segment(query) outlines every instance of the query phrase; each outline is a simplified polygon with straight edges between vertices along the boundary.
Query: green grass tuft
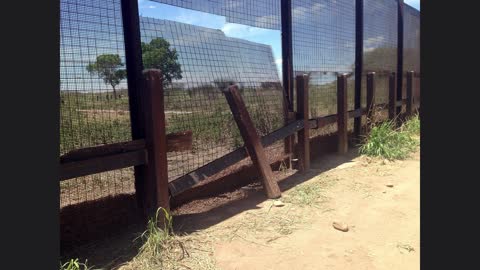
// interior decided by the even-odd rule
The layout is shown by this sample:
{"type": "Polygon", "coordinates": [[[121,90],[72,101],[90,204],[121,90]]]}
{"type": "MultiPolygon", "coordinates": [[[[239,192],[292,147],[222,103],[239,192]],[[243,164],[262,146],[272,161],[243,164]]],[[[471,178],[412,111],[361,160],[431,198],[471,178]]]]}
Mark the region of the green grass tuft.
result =
{"type": "Polygon", "coordinates": [[[360,153],[368,156],[381,157],[391,160],[402,159],[409,157],[411,153],[417,149],[419,142],[416,137],[419,136],[420,130],[420,121],[417,115],[404,123],[400,128],[396,128],[392,121],[387,121],[372,127],[369,134],[364,138],[364,142],[360,147],[360,153]]]}
{"type": "Polygon", "coordinates": [[[86,263],[80,263],[78,258],[74,259],[71,259],[67,262],[62,264],[61,262],[60,265],[60,270],[87,270],[92,269],[87,266],[86,261],[84,262],[86,263]]]}
{"type": "Polygon", "coordinates": [[[416,115],[412,117],[403,124],[401,128],[402,128],[402,131],[407,132],[409,135],[414,136],[419,136],[420,134],[420,119],[417,113],[416,115]]]}

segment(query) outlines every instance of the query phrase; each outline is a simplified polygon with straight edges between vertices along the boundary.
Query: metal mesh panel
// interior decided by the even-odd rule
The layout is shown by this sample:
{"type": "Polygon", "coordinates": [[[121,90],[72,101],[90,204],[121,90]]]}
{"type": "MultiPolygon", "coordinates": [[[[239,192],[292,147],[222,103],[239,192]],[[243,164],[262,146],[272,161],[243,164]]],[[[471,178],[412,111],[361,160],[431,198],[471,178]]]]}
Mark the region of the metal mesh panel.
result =
{"type": "MultiPolygon", "coordinates": [[[[130,140],[131,138],[130,121],[126,83],[123,72],[125,60],[124,51],[122,21],[120,0],[62,0],[60,6],[60,95],[61,99],[60,110],[60,154],[79,148],[130,140]]],[[[64,181],[61,185],[61,206],[101,196],[133,191],[133,175],[131,170],[126,169],[113,172],[64,181]]]]}
{"type": "Polygon", "coordinates": [[[153,0],[153,1],[165,4],[176,6],[223,16],[225,16],[227,22],[247,25],[255,27],[279,30],[281,29],[280,16],[280,0],[153,0]]]}
{"type": "MultiPolygon", "coordinates": [[[[364,0],[364,18],[363,75],[362,80],[366,80],[366,73],[372,71],[376,72],[375,78],[376,96],[376,104],[388,103],[389,83],[389,73],[396,72],[397,66],[398,13],[396,0],[364,0]]],[[[365,83],[362,87],[362,97],[366,95],[365,83]]]]}
{"type": "MultiPolygon", "coordinates": [[[[420,70],[420,12],[412,7],[404,3],[404,26],[403,63],[404,79],[406,76],[406,71],[414,71],[419,74],[420,70]]],[[[420,97],[419,83],[415,83],[416,79],[414,79],[414,90],[415,102],[419,101],[420,97]]],[[[406,98],[406,78],[403,84],[402,90],[403,98],[406,98]]]]}
{"type": "Polygon", "coordinates": [[[241,39],[228,37],[220,30],[167,20],[141,17],[141,39],[144,44],[149,44],[158,38],[165,40],[169,43],[170,50],[175,50],[181,71],[181,78],[174,79],[165,86],[165,103],[167,122],[167,132],[174,132],[192,130],[193,134],[193,151],[168,153],[169,179],[172,180],[226,154],[244,144],[234,121],[224,95],[221,90],[232,84],[237,84],[243,96],[249,112],[260,135],[265,135],[282,126],[283,121],[282,106],[282,89],[270,46],[241,39]]]}
{"type": "Polygon", "coordinates": [[[404,7],[404,45],[403,43],[404,48],[403,67],[404,71],[411,71],[420,72],[420,12],[417,10],[405,4],[404,7]]]}
{"type": "MultiPolygon", "coordinates": [[[[292,0],[292,28],[293,50],[293,68],[296,74],[309,73],[310,77],[309,89],[310,93],[310,117],[317,117],[336,113],[336,76],[340,73],[348,73],[353,75],[355,56],[355,0],[330,1],[320,0],[292,0]]],[[[349,107],[353,107],[353,95],[350,90],[349,107]]],[[[353,86],[353,81],[349,80],[349,90],[353,86]]]]}

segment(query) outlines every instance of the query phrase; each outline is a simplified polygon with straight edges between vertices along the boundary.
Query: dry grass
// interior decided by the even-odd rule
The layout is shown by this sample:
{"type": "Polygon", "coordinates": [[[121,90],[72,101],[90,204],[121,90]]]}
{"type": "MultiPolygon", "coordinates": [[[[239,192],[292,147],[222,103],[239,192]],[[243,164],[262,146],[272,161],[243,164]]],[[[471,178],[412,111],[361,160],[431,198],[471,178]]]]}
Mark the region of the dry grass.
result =
{"type": "Polygon", "coordinates": [[[192,269],[211,270],[216,269],[212,256],[213,251],[210,247],[209,243],[205,241],[205,236],[200,234],[182,235],[177,235],[173,232],[172,225],[172,218],[168,212],[161,208],[157,212],[156,216],[148,222],[147,229],[139,238],[144,241],[139,253],[128,263],[118,268],[123,270],[138,269],[143,269],[147,270],[152,269],[192,269]],[[160,211],[163,212],[164,219],[163,226],[156,226],[159,224],[158,220],[160,211]]]}
{"type": "Polygon", "coordinates": [[[282,199],[286,205],[282,207],[274,207],[274,200],[269,200],[260,204],[259,208],[248,210],[220,224],[215,225],[207,229],[186,235],[175,234],[172,230],[171,217],[166,213],[166,222],[163,230],[154,225],[159,221],[154,219],[150,221],[147,229],[142,235],[143,245],[139,253],[133,260],[118,269],[124,270],[137,269],[187,269],[210,270],[217,269],[213,257],[214,252],[213,243],[218,242],[241,240],[263,246],[268,245],[278,239],[289,235],[308,224],[313,217],[311,207],[321,208],[322,204],[326,202],[328,198],[322,194],[323,190],[335,182],[327,176],[318,176],[307,183],[303,183],[284,193],[282,199]]]}

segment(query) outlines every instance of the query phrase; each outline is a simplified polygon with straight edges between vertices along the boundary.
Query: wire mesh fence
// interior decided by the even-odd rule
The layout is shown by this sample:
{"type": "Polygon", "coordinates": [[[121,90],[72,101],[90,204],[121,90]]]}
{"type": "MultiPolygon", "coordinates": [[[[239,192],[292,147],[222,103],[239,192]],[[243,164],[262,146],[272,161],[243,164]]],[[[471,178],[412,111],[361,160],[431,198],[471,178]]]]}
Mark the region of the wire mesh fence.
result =
{"type": "MultiPolygon", "coordinates": [[[[105,1],[95,0],[62,0],[60,7],[60,113],[60,154],[81,148],[131,140],[129,107],[124,65],[125,59],[121,9],[120,0],[109,0],[105,1]]],[[[111,172],[98,174],[62,181],[61,188],[60,204],[63,206],[116,194],[134,192],[133,183],[133,174],[131,169],[124,169],[111,172]]]]}
{"type": "MultiPolygon", "coordinates": [[[[309,74],[309,100],[310,118],[320,117],[336,113],[337,88],[337,76],[344,73],[349,74],[348,87],[348,103],[349,109],[353,109],[354,101],[354,84],[353,80],[355,59],[355,0],[328,1],[324,0],[292,0],[292,27],[293,67],[295,74],[309,74]]],[[[322,133],[336,131],[336,125],[331,125],[323,130],[312,130],[309,136],[314,137],[322,133]]]]}
{"type": "MultiPolygon", "coordinates": [[[[420,12],[417,10],[405,4],[404,7],[404,22],[403,26],[404,30],[403,51],[403,69],[404,73],[411,71],[418,73],[420,72],[420,12]]],[[[414,84],[415,90],[414,90],[416,99],[416,103],[420,101],[419,82],[420,78],[417,78],[418,82],[414,84]]],[[[405,98],[406,92],[406,84],[403,84],[403,92],[405,98]]]]}
{"type": "MultiPolygon", "coordinates": [[[[396,0],[364,0],[364,24],[363,55],[363,72],[362,81],[366,81],[366,74],[369,72],[375,72],[375,88],[376,104],[388,103],[389,83],[389,73],[397,71],[398,31],[398,13],[396,0]]],[[[366,85],[362,83],[362,97],[366,96],[366,85]]]]}
{"type": "Polygon", "coordinates": [[[279,73],[275,64],[272,49],[267,45],[238,38],[229,37],[219,29],[209,28],[170,20],[140,17],[144,66],[147,68],[162,60],[148,51],[148,47],[157,43],[175,53],[179,69],[174,72],[167,69],[166,73],[174,73],[179,76],[164,84],[167,125],[167,132],[175,132],[191,130],[193,134],[193,151],[173,152],[168,154],[170,180],[175,179],[242,146],[243,142],[222,90],[230,85],[237,84],[245,101],[255,125],[260,135],[265,135],[281,127],[283,123],[282,92],[279,73]]]}
{"type": "MultiPolygon", "coordinates": [[[[167,153],[169,181],[174,180],[242,146],[243,142],[222,90],[233,84],[238,85],[256,128],[261,136],[268,134],[284,125],[282,70],[280,1],[274,0],[197,0],[157,0],[153,1],[139,1],[143,68],[157,68],[163,70],[166,125],[167,133],[189,131],[193,134],[192,150],[167,153]]],[[[124,38],[122,19],[121,0],[61,0],[60,20],[60,155],[82,148],[132,140],[126,72],[124,38]]],[[[398,8],[396,0],[364,0],[363,71],[355,71],[355,37],[356,11],[355,0],[292,0],[292,42],[294,75],[309,74],[309,118],[316,118],[337,113],[337,75],[348,74],[348,110],[354,110],[355,86],[355,72],[362,72],[362,107],[366,106],[366,75],[368,71],[376,71],[376,103],[388,103],[389,72],[396,72],[397,64],[398,8]]],[[[132,167],[61,181],[60,203],[62,207],[115,195],[136,193],[132,167]]],[[[420,18],[418,11],[405,4],[404,19],[403,70],[419,72],[420,18]]],[[[266,149],[270,158],[283,155],[283,140],[266,149]]],[[[310,132],[311,137],[335,131],[336,124],[310,132]]],[[[415,99],[419,100],[419,76],[414,79],[415,99]]],[[[353,119],[349,119],[349,129],[353,130],[353,119]]]]}

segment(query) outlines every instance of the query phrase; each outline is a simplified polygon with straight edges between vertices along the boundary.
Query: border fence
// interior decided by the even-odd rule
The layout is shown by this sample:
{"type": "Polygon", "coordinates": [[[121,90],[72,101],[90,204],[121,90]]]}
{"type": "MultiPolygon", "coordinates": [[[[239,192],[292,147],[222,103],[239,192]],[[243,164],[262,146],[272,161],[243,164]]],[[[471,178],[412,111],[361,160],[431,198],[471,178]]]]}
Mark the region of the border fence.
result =
{"type": "Polygon", "coordinates": [[[269,167],[308,170],[310,158],[330,150],[344,152],[351,140],[358,140],[368,115],[374,106],[387,110],[390,118],[412,114],[420,105],[420,12],[398,0],[197,0],[154,0],[160,13],[172,8],[190,10],[232,26],[234,35],[226,35],[226,30],[164,17],[160,18],[139,13],[139,5],[147,1],[129,0],[61,0],[60,11],[60,201],[62,250],[116,231],[112,227],[121,228],[141,221],[159,206],[169,208],[200,197],[210,196],[245,185],[260,177],[265,187],[269,187],[269,167]],[[281,49],[280,62],[274,48],[261,42],[241,38],[240,29],[248,29],[278,40],[281,49]],[[243,122],[246,116],[252,121],[243,122]],[[254,156],[265,157],[259,161],[254,156]]]}

